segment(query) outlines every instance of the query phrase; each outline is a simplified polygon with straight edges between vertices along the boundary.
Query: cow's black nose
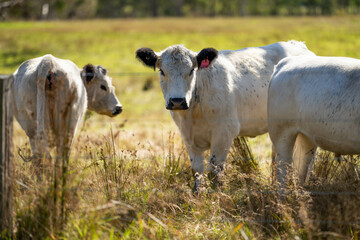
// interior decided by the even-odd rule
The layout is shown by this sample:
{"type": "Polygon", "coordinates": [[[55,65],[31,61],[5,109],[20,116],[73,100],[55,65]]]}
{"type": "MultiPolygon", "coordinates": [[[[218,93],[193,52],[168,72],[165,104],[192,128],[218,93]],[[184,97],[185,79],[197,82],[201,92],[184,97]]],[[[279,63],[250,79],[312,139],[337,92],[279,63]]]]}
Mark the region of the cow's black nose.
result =
{"type": "Polygon", "coordinates": [[[186,99],[184,98],[170,98],[168,104],[166,108],[169,110],[184,110],[188,109],[188,104],[187,106],[186,99]]]}
{"type": "Polygon", "coordinates": [[[115,116],[116,115],[120,114],[121,113],[123,109],[122,110],[122,106],[116,106],[112,114],[115,116]]]}

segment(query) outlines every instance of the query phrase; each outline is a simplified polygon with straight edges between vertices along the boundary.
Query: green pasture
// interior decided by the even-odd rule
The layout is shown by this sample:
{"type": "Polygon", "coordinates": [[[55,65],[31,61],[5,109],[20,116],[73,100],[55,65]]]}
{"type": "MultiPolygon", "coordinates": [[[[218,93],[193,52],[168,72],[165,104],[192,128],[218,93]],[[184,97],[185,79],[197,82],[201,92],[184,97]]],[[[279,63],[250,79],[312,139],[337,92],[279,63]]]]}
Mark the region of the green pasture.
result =
{"type": "MultiPolygon", "coordinates": [[[[340,16],[336,17],[299,17],[199,18],[122,19],[106,20],[34,22],[0,22],[0,74],[11,74],[25,60],[47,54],[51,54],[59,58],[70,59],[80,67],[88,63],[105,66],[113,80],[118,97],[124,107],[124,112],[119,117],[109,118],[91,112],[87,113],[82,127],[79,131],[72,151],[67,209],[67,223],[60,232],[53,229],[52,214],[45,204],[50,198],[45,184],[40,185],[36,182],[30,163],[24,163],[17,154],[18,149],[29,151],[26,135],[16,123],[14,130],[14,143],[16,167],[15,222],[18,239],[40,239],[200,239],[274,239],[351,238],[358,239],[360,224],[348,224],[359,218],[359,197],[347,196],[334,199],[327,196],[311,199],[300,191],[296,185],[285,205],[274,195],[265,193],[272,189],[269,173],[271,144],[266,134],[249,140],[255,159],[259,162],[260,172],[243,172],[235,157],[229,156],[224,185],[220,192],[209,190],[201,196],[194,196],[191,192],[192,179],[189,160],[177,129],[165,107],[156,72],[143,66],[135,57],[135,50],[140,47],[149,47],[158,52],[173,44],[182,44],[196,52],[208,46],[219,49],[238,49],[246,47],[261,46],[280,41],[294,40],[303,41],[316,55],[333,56],[344,56],[360,58],[360,16],[340,16]],[[126,215],[119,202],[132,205],[131,214],[126,215]],[[144,86],[150,83],[151,88],[144,90],[144,86]],[[341,221],[341,225],[330,225],[341,221]],[[323,226],[323,219],[329,225],[323,226]]],[[[317,182],[316,188],[322,191],[330,188],[317,182]]]]}
{"type": "Polygon", "coordinates": [[[318,55],[359,57],[360,36],[360,17],[355,16],[351,17],[271,18],[203,18],[179,19],[175,18],[134,20],[130,19],[106,20],[73,21],[35,22],[0,22],[0,31],[1,35],[0,44],[0,73],[11,73],[26,59],[50,53],[60,58],[66,58],[70,59],[80,66],[90,62],[102,64],[114,73],[145,72],[152,72],[143,68],[134,58],[134,53],[137,48],[145,46],[153,48],[156,52],[174,44],[182,44],[195,51],[199,51],[205,47],[213,47],[219,49],[238,49],[251,46],[258,46],[280,41],[285,41],[293,39],[306,42],[307,46],[318,55]]]}
{"type": "Polygon", "coordinates": [[[149,119],[167,118],[168,114],[163,107],[162,96],[158,89],[157,74],[151,69],[145,67],[135,59],[135,52],[137,48],[147,46],[158,52],[173,44],[183,44],[196,52],[206,47],[213,47],[219,49],[238,49],[246,47],[265,45],[280,41],[285,41],[293,39],[305,42],[310,50],[318,55],[331,56],[344,56],[360,58],[360,17],[355,16],[351,17],[344,17],[262,18],[193,18],[129,19],[74,21],[33,22],[0,22],[0,73],[5,74],[11,73],[25,60],[50,53],[57,57],[71,60],[81,67],[88,63],[98,64],[106,67],[113,78],[119,97],[125,108],[124,115],[135,121],[145,115],[149,119]],[[146,80],[153,80],[156,91],[151,93],[133,92],[141,89],[146,80]]]}

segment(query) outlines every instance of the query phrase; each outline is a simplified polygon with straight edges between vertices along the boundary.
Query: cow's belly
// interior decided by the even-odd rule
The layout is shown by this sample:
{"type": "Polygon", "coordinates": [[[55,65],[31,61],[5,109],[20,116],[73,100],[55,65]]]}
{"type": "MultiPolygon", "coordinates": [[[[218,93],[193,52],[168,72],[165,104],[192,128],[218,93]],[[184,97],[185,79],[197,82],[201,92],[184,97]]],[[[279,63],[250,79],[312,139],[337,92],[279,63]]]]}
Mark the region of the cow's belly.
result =
{"type": "Polygon", "coordinates": [[[305,135],[316,145],[325,150],[341,154],[360,154],[360,125],[348,123],[349,124],[335,124],[333,125],[326,122],[319,124],[313,124],[304,128],[298,127],[299,131],[305,135]]]}
{"type": "Polygon", "coordinates": [[[239,102],[237,110],[237,119],[240,124],[240,128],[239,135],[242,136],[246,136],[253,137],[264,134],[268,131],[267,112],[267,92],[261,91],[258,95],[262,96],[262,99],[254,98],[254,96],[249,96],[245,99],[239,102]]]}
{"type": "Polygon", "coordinates": [[[342,141],[338,139],[334,139],[328,138],[321,136],[314,136],[315,144],[321,148],[325,150],[326,150],[340,154],[360,154],[360,141],[352,140],[347,139],[347,140],[342,141]]]}
{"type": "Polygon", "coordinates": [[[240,129],[239,136],[254,137],[261,135],[267,132],[268,132],[268,125],[267,120],[263,118],[264,119],[259,119],[255,120],[255,119],[247,121],[240,121],[240,129]]]}

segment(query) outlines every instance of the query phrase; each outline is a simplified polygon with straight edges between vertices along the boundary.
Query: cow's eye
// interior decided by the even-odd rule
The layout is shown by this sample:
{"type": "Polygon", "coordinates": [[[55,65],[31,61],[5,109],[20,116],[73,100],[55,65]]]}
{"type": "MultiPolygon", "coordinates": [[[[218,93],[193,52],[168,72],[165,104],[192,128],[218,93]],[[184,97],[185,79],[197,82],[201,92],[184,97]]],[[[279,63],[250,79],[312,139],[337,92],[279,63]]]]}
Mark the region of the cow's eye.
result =
{"type": "Polygon", "coordinates": [[[193,73],[195,71],[193,70],[195,69],[192,69],[189,74],[190,77],[193,73]]]}
{"type": "Polygon", "coordinates": [[[166,76],[165,75],[162,69],[159,69],[160,72],[162,76],[166,76]]]}
{"type": "Polygon", "coordinates": [[[101,85],[100,88],[105,91],[107,91],[107,89],[105,85],[101,85]]]}

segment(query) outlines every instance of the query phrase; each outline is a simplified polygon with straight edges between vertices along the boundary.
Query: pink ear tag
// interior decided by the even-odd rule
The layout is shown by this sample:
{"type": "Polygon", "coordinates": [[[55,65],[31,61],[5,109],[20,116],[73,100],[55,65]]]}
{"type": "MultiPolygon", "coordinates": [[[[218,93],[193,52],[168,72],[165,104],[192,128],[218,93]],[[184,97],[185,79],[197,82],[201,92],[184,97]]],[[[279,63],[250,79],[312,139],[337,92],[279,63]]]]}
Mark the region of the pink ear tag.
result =
{"type": "Polygon", "coordinates": [[[205,60],[202,60],[200,67],[201,68],[208,68],[210,63],[208,59],[203,59],[205,60]]]}

